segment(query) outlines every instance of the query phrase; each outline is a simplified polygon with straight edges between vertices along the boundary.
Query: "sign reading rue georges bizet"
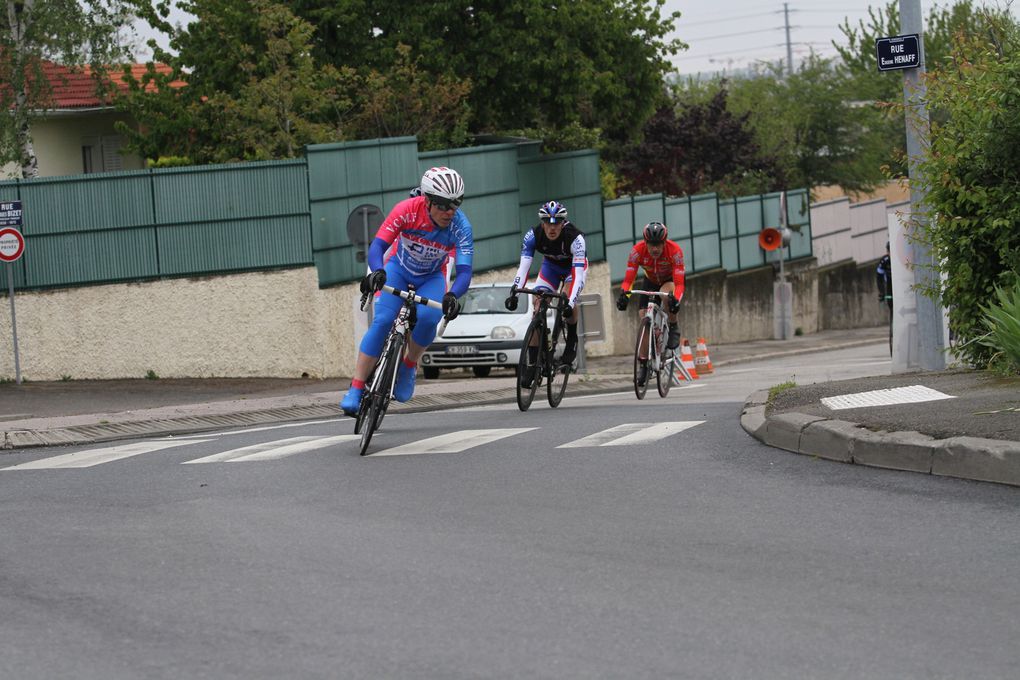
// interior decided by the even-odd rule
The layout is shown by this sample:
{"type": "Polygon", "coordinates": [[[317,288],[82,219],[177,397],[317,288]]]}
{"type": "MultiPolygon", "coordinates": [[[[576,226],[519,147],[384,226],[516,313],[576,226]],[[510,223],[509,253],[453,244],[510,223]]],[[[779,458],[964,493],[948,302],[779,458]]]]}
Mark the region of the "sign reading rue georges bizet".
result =
{"type": "Polygon", "coordinates": [[[918,34],[908,34],[900,36],[881,38],[876,39],[876,47],[879,71],[885,71],[920,67],[920,42],[918,34]]]}

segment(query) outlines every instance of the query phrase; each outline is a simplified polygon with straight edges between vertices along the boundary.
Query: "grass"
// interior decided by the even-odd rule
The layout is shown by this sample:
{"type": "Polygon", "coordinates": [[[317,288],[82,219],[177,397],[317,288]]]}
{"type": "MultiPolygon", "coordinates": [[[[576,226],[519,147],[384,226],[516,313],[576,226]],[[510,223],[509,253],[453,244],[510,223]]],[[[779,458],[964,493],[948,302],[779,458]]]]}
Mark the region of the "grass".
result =
{"type": "Polygon", "coordinates": [[[148,380],[158,380],[159,378],[158,374],[157,374],[151,369],[147,371],[145,378],[148,380]]]}
{"type": "Polygon", "coordinates": [[[778,395],[784,392],[794,388],[798,385],[793,381],[786,381],[769,388],[768,401],[771,404],[778,395]]]}

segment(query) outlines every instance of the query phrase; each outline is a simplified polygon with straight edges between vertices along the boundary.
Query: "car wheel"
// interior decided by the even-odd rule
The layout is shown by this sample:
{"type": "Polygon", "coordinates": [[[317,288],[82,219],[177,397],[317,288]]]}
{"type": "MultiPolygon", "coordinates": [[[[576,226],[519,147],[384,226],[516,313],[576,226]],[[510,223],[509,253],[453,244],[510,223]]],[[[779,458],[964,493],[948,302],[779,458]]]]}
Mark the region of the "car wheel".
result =
{"type": "Polygon", "coordinates": [[[425,379],[437,379],[439,376],[440,369],[436,367],[423,367],[423,371],[425,379]]]}
{"type": "Polygon", "coordinates": [[[491,371],[491,366],[473,366],[472,369],[475,376],[482,378],[488,377],[491,371]]]}

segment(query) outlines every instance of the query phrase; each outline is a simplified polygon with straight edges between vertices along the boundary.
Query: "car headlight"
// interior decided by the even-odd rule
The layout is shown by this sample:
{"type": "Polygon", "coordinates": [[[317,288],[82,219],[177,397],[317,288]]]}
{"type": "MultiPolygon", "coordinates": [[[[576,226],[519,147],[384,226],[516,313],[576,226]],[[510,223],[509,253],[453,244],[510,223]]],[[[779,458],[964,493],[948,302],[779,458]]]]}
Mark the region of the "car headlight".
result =
{"type": "Polygon", "coordinates": [[[511,339],[515,337],[515,332],[510,326],[495,326],[490,333],[490,337],[494,339],[511,339]]]}

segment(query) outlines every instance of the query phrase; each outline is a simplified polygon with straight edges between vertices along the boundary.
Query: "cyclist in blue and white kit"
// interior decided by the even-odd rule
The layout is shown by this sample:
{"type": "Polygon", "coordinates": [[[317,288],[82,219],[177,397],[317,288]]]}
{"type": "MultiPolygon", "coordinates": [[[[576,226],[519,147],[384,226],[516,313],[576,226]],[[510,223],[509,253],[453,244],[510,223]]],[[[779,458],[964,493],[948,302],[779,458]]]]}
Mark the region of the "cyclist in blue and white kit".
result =
{"type": "MultiPolygon", "coordinates": [[[[434,339],[441,315],[451,321],[461,310],[457,299],[466,292],[472,277],[473,239],[471,223],[459,208],[464,196],[464,181],[457,172],[445,167],[434,167],[424,173],[420,184],[421,194],[401,201],[393,208],[378,230],[368,252],[369,273],[361,283],[362,293],[379,291],[385,283],[399,290],[407,290],[408,285],[414,285],[417,294],[430,299],[442,299],[443,313],[423,305],[417,305],[417,321],[407,346],[407,354],[398,369],[393,398],[403,402],[409,400],[414,392],[417,361],[434,339]],[[444,266],[452,250],[456,256],[456,279],[447,293],[444,266]],[[383,264],[384,253],[396,239],[398,243],[395,255],[383,264]]],[[[384,294],[376,300],[374,320],[362,340],[351,386],[341,401],[340,407],[347,415],[356,416],[367,380],[380,353],[385,339],[402,304],[401,298],[384,294]]]]}
{"type": "MultiPolygon", "coordinates": [[[[555,291],[563,284],[567,285],[568,304],[563,311],[563,316],[567,323],[566,345],[561,359],[563,363],[571,363],[576,356],[577,340],[577,318],[574,312],[585,281],[588,263],[584,236],[574,224],[567,220],[567,208],[557,201],[549,201],[539,209],[538,214],[541,222],[524,235],[520,263],[509,297],[504,301],[508,311],[515,311],[518,305],[516,289],[525,286],[535,252],[545,255],[534,288],[555,291]]],[[[523,384],[529,384],[534,376],[519,376],[523,384]]],[[[537,353],[537,347],[528,350],[537,353]]]]}

